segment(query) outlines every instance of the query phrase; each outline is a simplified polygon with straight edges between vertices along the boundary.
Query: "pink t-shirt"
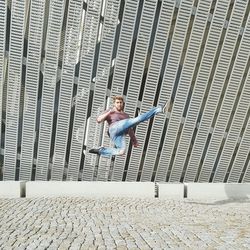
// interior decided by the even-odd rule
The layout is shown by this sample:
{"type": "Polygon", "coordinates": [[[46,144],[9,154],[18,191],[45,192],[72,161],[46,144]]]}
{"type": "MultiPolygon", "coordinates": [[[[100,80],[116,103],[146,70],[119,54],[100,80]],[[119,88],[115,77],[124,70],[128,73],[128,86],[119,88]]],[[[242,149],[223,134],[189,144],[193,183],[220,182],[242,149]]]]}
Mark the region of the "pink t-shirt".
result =
{"type": "MultiPolygon", "coordinates": [[[[116,122],[124,119],[128,119],[129,117],[129,115],[124,112],[123,113],[116,111],[111,113],[106,117],[106,121],[108,122],[109,126],[110,126],[116,122]]],[[[106,113],[110,110],[106,110],[105,113],[106,113]]]]}

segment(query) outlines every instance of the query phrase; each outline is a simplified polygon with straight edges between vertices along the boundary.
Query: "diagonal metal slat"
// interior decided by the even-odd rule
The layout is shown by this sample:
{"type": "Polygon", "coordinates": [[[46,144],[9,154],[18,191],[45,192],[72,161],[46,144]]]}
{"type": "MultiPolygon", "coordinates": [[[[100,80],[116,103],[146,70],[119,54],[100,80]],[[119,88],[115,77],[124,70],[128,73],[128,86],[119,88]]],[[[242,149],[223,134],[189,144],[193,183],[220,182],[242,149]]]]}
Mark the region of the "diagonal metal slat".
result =
{"type": "MultiPolygon", "coordinates": [[[[110,178],[110,174],[111,168],[110,170],[111,164],[111,157],[108,158],[100,157],[99,162],[99,164],[96,178],[94,175],[94,180],[95,178],[99,181],[106,181],[110,178]]],[[[102,133],[102,137],[101,142],[102,140],[102,145],[109,146],[107,147],[112,147],[114,146],[107,134],[106,132],[107,130],[107,124],[104,124],[102,133]]],[[[118,13],[119,9],[120,6],[117,6],[117,14],[116,12],[112,13],[113,18],[113,22],[117,24],[118,13]]],[[[108,107],[110,106],[108,98],[106,102],[106,107],[108,107]]],[[[117,27],[116,28],[117,30],[117,27]]]]}
{"type": "Polygon", "coordinates": [[[66,152],[68,140],[69,126],[71,110],[72,94],[74,81],[76,61],[78,48],[78,43],[80,31],[80,27],[82,18],[82,10],[83,2],[80,0],[72,0],[69,2],[68,13],[68,17],[66,30],[65,37],[64,50],[60,88],[59,103],[58,107],[57,122],[54,153],[53,156],[53,163],[51,175],[51,180],[62,180],[63,178],[65,163],[66,152]]]}
{"type": "MultiPolygon", "coordinates": [[[[163,1],[162,3],[160,15],[158,22],[157,29],[155,35],[155,41],[153,46],[152,55],[148,69],[147,79],[144,88],[144,93],[141,104],[141,108],[140,112],[143,113],[149,110],[153,106],[159,80],[162,68],[162,64],[164,59],[164,55],[168,42],[168,37],[175,5],[173,1],[163,1]]],[[[139,166],[141,165],[140,161],[142,160],[144,152],[143,151],[146,142],[146,138],[149,122],[145,122],[136,127],[136,136],[140,145],[139,148],[133,148],[130,160],[130,164],[134,166],[139,166]]],[[[137,174],[137,179],[140,179],[142,181],[151,181],[152,172],[153,170],[152,165],[148,165],[142,168],[137,174]]],[[[154,118],[158,120],[158,117],[154,118]]],[[[147,152],[144,153],[147,154],[147,152]]]]}
{"type": "MultiPolygon", "coordinates": [[[[134,117],[140,91],[140,84],[137,83],[142,83],[143,76],[145,67],[147,67],[147,62],[149,54],[148,53],[148,48],[150,40],[150,34],[152,30],[157,3],[156,1],[149,1],[144,3],[142,11],[140,23],[136,45],[134,53],[134,57],[130,76],[127,93],[125,111],[131,116],[129,117],[134,117]]],[[[130,161],[133,157],[133,149],[131,153],[130,159],[127,159],[128,163],[128,169],[126,172],[126,181],[135,181],[137,175],[138,169],[138,165],[137,165],[130,161]]],[[[122,169],[126,169],[125,168],[126,161],[120,158],[115,162],[115,166],[118,165],[122,166],[122,169]]],[[[127,142],[127,149],[129,144],[129,139],[127,142]]]]}
{"type": "Polygon", "coordinates": [[[243,182],[248,183],[250,182],[250,162],[249,162],[246,170],[244,174],[243,182]]]}
{"type": "MultiPolygon", "coordinates": [[[[228,167],[233,157],[234,159],[233,152],[237,144],[239,139],[240,133],[246,114],[248,110],[247,100],[249,97],[249,81],[247,80],[244,84],[236,111],[233,120],[230,125],[230,130],[225,132],[228,132],[224,147],[223,148],[214,177],[214,182],[223,182],[228,167]]],[[[225,94],[225,110],[223,115],[223,110],[219,113],[222,115],[222,123],[224,120],[226,115],[230,115],[234,110],[228,110],[228,107],[232,107],[233,104],[236,100],[240,85],[243,80],[244,71],[247,65],[249,58],[248,52],[249,50],[248,42],[250,37],[249,36],[249,23],[245,29],[240,46],[238,55],[237,55],[235,64],[229,84],[228,89],[225,94]]],[[[233,166],[232,172],[234,172],[236,176],[235,180],[239,178],[240,171],[236,170],[233,166]]],[[[216,126],[222,126],[221,123],[216,126]]]]}
{"type": "MultiPolygon", "coordinates": [[[[228,8],[229,8],[229,3],[225,3],[225,1],[221,2],[217,2],[214,12],[204,51],[199,72],[197,78],[189,108],[185,122],[180,140],[179,146],[176,157],[181,160],[184,165],[185,160],[195,127],[199,128],[200,124],[196,124],[198,119],[202,114],[200,112],[202,106],[202,102],[204,98],[206,93],[205,93],[208,82],[212,73],[213,66],[217,51],[217,47],[219,46],[219,41],[218,37],[221,37],[224,28],[224,24],[228,8]]],[[[184,181],[189,181],[193,182],[195,180],[199,166],[198,157],[194,158],[194,156],[188,163],[184,181]]],[[[194,151],[198,153],[205,148],[197,144],[197,146],[193,146],[191,154],[194,151]]],[[[200,143],[202,143],[207,139],[203,137],[200,143]]],[[[208,129],[210,128],[208,125],[208,129]]]]}
{"type": "MultiPolygon", "coordinates": [[[[199,130],[197,138],[197,142],[201,142],[201,139],[207,130],[207,134],[210,132],[207,129],[207,125],[211,126],[214,115],[215,115],[216,107],[220,103],[217,103],[221,94],[222,89],[227,77],[231,60],[233,60],[233,55],[236,48],[235,47],[238,38],[241,20],[243,19],[244,5],[242,9],[242,5],[237,5],[237,2],[233,8],[231,17],[224,40],[224,42],[221,53],[219,59],[218,66],[215,72],[214,78],[208,98],[204,113],[199,130]],[[199,135],[203,133],[202,137],[199,135]],[[242,13],[242,15],[239,14],[242,13]]],[[[221,127],[213,131],[212,137],[209,144],[201,171],[200,175],[199,180],[203,182],[208,182],[213,168],[213,166],[210,162],[211,160],[214,162],[215,155],[211,153],[210,149],[211,147],[215,148],[216,146],[219,150],[219,140],[216,138],[218,131],[221,135],[222,138],[224,134],[224,131],[221,132],[223,126],[221,123],[221,127]],[[216,141],[213,140],[214,136],[216,141]]],[[[227,119],[226,117],[223,120],[224,123],[227,119]]],[[[199,146],[204,145],[204,141],[199,146]]],[[[221,109],[220,112],[221,115],[221,109]]]]}
{"type": "MultiPolygon", "coordinates": [[[[101,125],[96,126],[96,115],[102,110],[106,108],[106,92],[104,91],[107,87],[111,63],[113,46],[114,40],[114,36],[117,24],[117,19],[119,7],[119,2],[113,0],[109,0],[106,4],[105,9],[105,15],[103,28],[101,40],[99,58],[98,57],[97,73],[95,78],[94,93],[93,101],[91,109],[91,114],[92,118],[90,128],[92,125],[94,130],[89,132],[94,136],[88,136],[87,140],[87,144],[88,148],[101,144],[103,126],[101,125]]],[[[86,153],[83,172],[83,180],[92,180],[97,175],[96,171],[98,171],[95,167],[98,160],[96,156],[87,152],[86,153]]],[[[105,161],[105,159],[101,159],[101,161],[105,161]]]]}
{"type": "MultiPolygon", "coordinates": [[[[5,1],[0,1],[0,100],[3,100],[3,91],[5,79],[5,75],[6,75],[5,71],[7,62],[5,59],[5,51],[6,33],[6,29],[7,9],[7,0],[3,0],[5,1]]],[[[2,124],[2,110],[3,108],[2,101],[0,101],[0,124],[2,124]]],[[[0,126],[0,149],[1,147],[2,143],[1,139],[2,129],[0,126]]]]}
{"type": "MultiPolygon", "coordinates": [[[[170,144],[174,145],[177,139],[178,135],[178,130],[181,125],[182,120],[180,119],[183,115],[185,107],[185,103],[189,97],[188,95],[191,87],[195,69],[194,64],[198,59],[199,53],[201,49],[203,38],[205,34],[206,27],[207,23],[207,16],[208,16],[212,1],[206,1],[204,2],[200,2],[196,10],[194,22],[192,26],[191,36],[187,50],[187,52],[183,67],[182,72],[173,107],[170,122],[169,120],[168,131],[165,141],[166,143],[167,160],[168,158],[167,166],[170,165],[170,160],[174,153],[168,145],[170,144]]],[[[182,174],[182,170],[183,166],[178,163],[179,158],[175,157],[169,180],[172,182],[179,182],[182,174]]]]}
{"type": "MultiPolygon", "coordinates": [[[[150,36],[151,31],[153,23],[156,6],[157,2],[153,0],[154,1],[146,1],[143,6],[141,19],[138,34],[131,71],[126,99],[125,112],[128,113],[132,118],[134,115],[137,104],[140,88],[140,84],[142,80],[146,59],[150,36]]],[[[137,172],[137,166],[132,166],[130,163],[127,175],[127,180],[129,181],[134,180],[137,172]]],[[[120,158],[116,159],[114,168],[117,165],[121,165],[123,170],[125,167],[125,162],[121,156],[120,158]]],[[[127,139],[127,149],[129,144],[127,139]]]]}
{"type": "MultiPolygon", "coordinates": [[[[114,74],[111,92],[112,96],[117,95],[123,95],[123,90],[125,86],[126,73],[128,68],[129,58],[131,51],[133,35],[135,27],[136,17],[138,9],[139,0],[136,1],[132,0],[128,0],[125,4],[124,14],[123,16],[121,30],[117,53],[117,56],[115,60],[114,74]]],[[[114,164],[112,180],[117,181],[121,181],[123,174],[123,168],[124,168],[123,164],[114,164]]],[[[123,159],[126,157],[122,157],[123,159]]]]}
{"type": "MultiPolygon", "coordinates": [[[[118,14],[120,6],[119,2],[117,0],[116,2],[112,2],[111,5],[107,5],[106,7],[106,11],[104,17],[109,19],[108,20],[107,24],[110,22],[109,27],[107,26],[107,27],[110,33],[110,29],[113,30],[113,39],[115,36],[118,23],[118,14]],[[111,26],[110,24],[114,24],[111,26]],[[111,11],[108,10],[110,9],[111,11]]],[[[100,157],[99,160],[99,165],[97,170],[96,177],[94,174],[94,179],[96,179],[99,181],[104,181],[108,179],[109,175],[110,168],[111,162],[111,158],[100,157]]],[[[101,142],[102,140],[102,145],[109,146],[107,147],[112,146],[109,138],[106,132],[106,128],[107,124],[103,126],[101,142]]],[[[110,36],[110,41],[109,39],[108,43],[114,45],[114,41],[110,36]]],[[[109,105],[109,101],[107,98],[106,100],[106,107],[111,106],[109,105]]],[[[112,59],[112,55],[113,51],[111,51],[109,51],[110,55],[110,59],[112,59]]],[[[106,85],[107,84],[109,79],[107,79],[106,85]]],[[[115,48],[113,47],[112,46],[112,50],[115,48]]],[[[104,36],[105,38],[105,34],[104,32],[104,36]]],[[[104,24],[105,26],[105,21],[104,24]]],[[[111,64],[110,67],[112,66],[111,64]]]]}
{"type": "Polygon", "coordinates": [[[94,1],[89,1],[86,16],[86,18],[83,31],[82,46],[80,62],[80,69],[77,94],[76,95],[76,101],[74,121],[70,154],[68,167],[67,180],[77,180],[82,178],[82,173],[79,173],[79,168],[81,160],[82,153],[85,136],[85,132],[87,127],[87,122],[88,100],[90,92],[92,71],[94,60],[94,55],[99,24],[99,19],[100,5],[99,1],[92,0],[94,1]]]}
{"type": "Polygon", "coordinates": [[[50,164],[50,155],[52,132],[53,124],[54,108],[55,88],[56,90],[58,64],[60,44],[61,31],[64,12],[65,2],[57,0],[52,0],[50,4],[48,22],[47,36],[47,40],[45,48],[46,55],[45,53],[43,80],[43,84],[41,106],[41,110],[39,132],[38,148],[36,166],[36,180],[47,180],[49,164],[50,164]]]}
{"type": "MultiPolygon", "coordinates": [[[[172,86],[171,91],[164,95],[164,91],[161,91],[160,99],[162,99],[163,103],[167,101],[167,97],[172,93],[173,95],[174,87],[174,83],[179,71],[180,67],[180,62],[183,51],[185,38],[187,34],[188,30],[188,26],[191,16],[193,4],[193,1],[182,1],[180,7],[173,36],[173,39],[170,51],[169,59],[168,60],[164,78],[163,83],[166,87],[164,88],[168,89],[172,86]]],[[[165,142],[162,149],[156,175],[156,181],[165,181],[166,179],[167,171],[169,166],[168,163],[168,159],[169,157],[168,152],[174,145],[174,143],[170,144],[166,140],[168,137],[168,127],[167,129],[167,133],[165,137],[165,142]]],[[[156,121],[160,120],[159,117],[156,121]]],[[[171,115],[170,118],[171,120],[171,115]]]]}
{"type": "MultiPolygon", "coordinates": [[[[250,119],[249,119],[244,133],[241,140],[239,148],[235,157],[234,164],[235,169],[234,172],[237,168],[238,172],[237,174],[240,178],[240,176],[242,172],[240,171],[243,167],[245,164],[245,162],[250,152],[250,147],[249,143],[250,139],[250,119]]],[[[243,182],[249,182],[250,176],[249,166],[249,162],[248,161],[248,166],[244,175],[243,182]]],[[[232,175],[231,175],[229,180],[232,181],[232,175]]],[[[235,178],[234,180],[237,182],[238,180],[235,178]]]]}
{"type": "Polygon", "coordinates": [[[25,97],[24,102],[23,119],[22,142],[22,146],[20,164],[20,180],[31,180],[31,176],[33,164],[33,158],[35,138],[35,132],[37,104],[39,82],[40,66],[42,45],[43,31],[44,10],[45,6],[45,2],[40,0],[35,0],[31,2],[29,26],[29,36],[28,51],[26,67],[25,97]]]}
{"type": "Polygon", "coordinates": [[[23,48],[24,43],[25,23],[25,17],[26,1],[22,0],[14,1],[13,0],[11,7],[11,14],[10,37],[10,45],[8,73],[7,94],[6,117],[5,149],[4,160],[4,171],[3,180],[15,180],[17,157],[17,143],[18,139],[19,117],[19,107],[22,77],[22,70],[23,48]]]}

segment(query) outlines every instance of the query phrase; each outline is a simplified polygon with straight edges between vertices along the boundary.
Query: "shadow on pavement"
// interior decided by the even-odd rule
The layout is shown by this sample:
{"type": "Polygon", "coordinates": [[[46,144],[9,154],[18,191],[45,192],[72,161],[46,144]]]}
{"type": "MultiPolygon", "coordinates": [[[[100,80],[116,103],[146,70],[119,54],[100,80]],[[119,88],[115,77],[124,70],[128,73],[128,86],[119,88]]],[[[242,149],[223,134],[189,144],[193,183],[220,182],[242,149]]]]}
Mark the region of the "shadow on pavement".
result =
{"type": "Polygon", "coordinates": [[[186,200],[185,203],[193,204],[206,205],[223,205],[231,203],[250,203],[250,199],[247,197],[245,198],[232,198],[221,200],[209,201],[209,200],[205,202],[203,201],[186,200]]]}

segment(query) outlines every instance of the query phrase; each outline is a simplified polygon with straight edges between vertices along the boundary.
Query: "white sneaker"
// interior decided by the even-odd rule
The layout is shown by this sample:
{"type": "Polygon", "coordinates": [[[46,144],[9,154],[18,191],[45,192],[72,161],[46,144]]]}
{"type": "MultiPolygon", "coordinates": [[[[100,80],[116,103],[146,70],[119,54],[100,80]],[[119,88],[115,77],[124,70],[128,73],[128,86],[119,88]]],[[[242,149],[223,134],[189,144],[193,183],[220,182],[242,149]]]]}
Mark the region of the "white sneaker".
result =
{"type": "Polygon", "coordinates": [[[169,100],[165,103],[166,104],[162,106],[162,112],[166,114],[168,112],[171,102],[171,100],[169,100]]]}

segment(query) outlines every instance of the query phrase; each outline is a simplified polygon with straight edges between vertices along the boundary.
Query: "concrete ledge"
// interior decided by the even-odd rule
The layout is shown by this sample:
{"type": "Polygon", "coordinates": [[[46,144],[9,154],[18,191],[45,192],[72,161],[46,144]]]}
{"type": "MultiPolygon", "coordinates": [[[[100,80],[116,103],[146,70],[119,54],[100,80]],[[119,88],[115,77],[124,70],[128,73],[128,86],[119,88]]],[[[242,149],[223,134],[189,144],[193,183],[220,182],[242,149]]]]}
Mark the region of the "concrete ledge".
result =
{"type": "Polygon", "coordinates": [[[0,198],[17,198],[24,197],[25,195],[25,182],[21,181],[0,181],[0,198]]]}
{"type": "Polygon", "coordinates": [[[223,199],[245,199],[250,198],[250,182],[249,184],[241,183],[186,183],[187,187],[187,198],[196,199],[205,199],[209,198],[218,199],[216,198],[223,199]]]}
{"type": "Polygon", "coordinates": [[[157,183],[158,187],[158,194],[160,199],[183,199],[184,197],[184,184],[174,183],[157,183]]]}
{"type": "Polygon", "coordinates": [[[30,198],[33,197],[46,197],[71,196],[86,197],[90,198],[95,197],[125,197],[148,198],[154,198],[155,194],[155,184],[151,182],[76,182],[48,181],[36,181],[32,182],[26,182],[26,197],[30,198]]]}

